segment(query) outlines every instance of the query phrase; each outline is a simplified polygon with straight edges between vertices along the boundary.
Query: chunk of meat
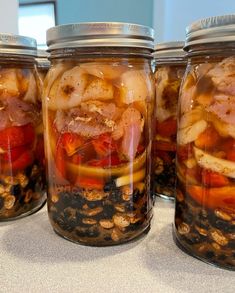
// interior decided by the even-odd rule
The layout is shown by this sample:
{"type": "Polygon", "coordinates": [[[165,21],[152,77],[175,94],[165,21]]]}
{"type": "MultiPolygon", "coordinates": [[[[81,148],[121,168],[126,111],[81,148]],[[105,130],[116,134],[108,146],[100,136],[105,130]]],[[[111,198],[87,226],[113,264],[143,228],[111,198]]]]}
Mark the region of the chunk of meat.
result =
{"type": "Polygon", "coordinates": [[[215,97],[214,95],[214,102],[206,108],[207,111],[215,114],[223,121],[229,124],[235,124],[235,96],[220,95],[216,95],[215,97]]]}
{"type": "Polygon", "coordinates": [[[79,66],[83,69],[88,73],[91,75],[95,76],[102,79],[107,79],[111,80],[118,79],[121,75],[125,68],[126,67],[119,65],[115,64],[109,65],[111,64],[106,64],[95,62],[92,62],[88,63],[83,63],[79,66]]]}
{"type": "Polygon", "coordinates": [[[57,110],[55,122],[56,127],[59,132],[71,132],[76,133],[82,136],[89,137],[93,137],[98,136],[104,133],[112,132],[112,125],[105,124],[105,120],[103,116],[98,113],[92,113],[83,111],[79,108],[74,108],[69,111],[65,112],[61,110],[57,110]]]}
{"type": "Polygon", "coordinates": [[[118,124],[117,127],[112,134],[112,137],[116,140],[122,138],[121,151],[121,152],[125,159],[132,161],[135,157],[140,140],[143,127],[144,121],[139,111],[132,107],[128,107],[123,113],[121,119],[118,124]]]}
{"type": "Polygon", "coordinates": [[[178,98],[180,85],[182,80],[178,78],[175,72],[168,67],[163,67],[158,69],[155,76],[156,78],[156,115],[159,122],[161,123],[171,117],[175,117],[176,119],[178,98]]]}
{"type": "Polygon", "coordinates": [[[34,103],[34,105],[37,101],[37,86],[36,82],[35,77],[32,72],[29,73],[28,81],[28,85],[27,90],[23,98],[24,101],[27,102],[34,103]]]}
{"type": "Polygon", "coordinates": [[[84,111],[94,113],[98,113],[106,118],[114,120],[114,121],[121,116],[122,112],[122,109],[118,108],[114,103],[106,103],[99,101],[88,101],[90,102],[85,102],[81,103],[81,109],[84,111]]]}
{"type": "Polygon", "coordinates": [[[14,97],[18,97],[20,94],[19,87],[18,83],[17,70],[12,68],[5,68],[0,70],[0,97],[3,98],[14,97]]]}
{"type": "Polygon", "coordinates": [[[20,126],[25,125],[29,123],[34,123],[32,124],[36,125],[40,124],[42,119],[41,116],[41,110],[40,105],[36,104],[36,105],[29,103],[27,103],[16,97],[10,97],[1,101],[0,110],[0,130],[10,126],[20,126]]]}
{"type": "Polygon", "coordinates": [[[130,70],[123,73],[120,80],[120,100],[125,104],[130,104],[136,101],[145,101],[151,99],[152,95],[152,87],[151,80],[147,78],[147,74],[145,71],[141,70],[130,70]]]}
{"type": "Polygon", "coordinates": [[[79,66],[76,66],[64,72],[61,77],[56,80],[55,81],[49,93],[47,101],[49,108],[53,110],[63,110],[68,109],[79,106],[83,101],[92,100],[109,100],[113,98],[114,94],[114,88],[112,84],[107,81],[100,78],[95,77],[91,77],[84,69],[79,66]]]}
{"type": "Polygon", "coordinates": [[[208,72],[208,76],[210,76],[211,77],[214,84],[218,90],[226,94],[231,95],[235,95],[235,58],[234,56],[232,57],[226,58],[221,62],[219,63],[213,68],[208,72]]]}

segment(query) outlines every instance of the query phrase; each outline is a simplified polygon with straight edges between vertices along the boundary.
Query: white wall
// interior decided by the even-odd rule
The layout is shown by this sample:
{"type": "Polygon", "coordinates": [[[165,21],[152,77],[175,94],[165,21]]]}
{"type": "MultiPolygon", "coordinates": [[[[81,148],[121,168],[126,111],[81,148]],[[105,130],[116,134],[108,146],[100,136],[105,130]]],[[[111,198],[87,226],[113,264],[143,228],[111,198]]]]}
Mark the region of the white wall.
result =
{"type": "Polygon", "coordinates": [[[171,0],[154,0],[154,13],[153,20],[154,27],[156,31],[160,31],[160,33],[156,34],[156,40],[157,42],[177,40],[184,40],[185,34],[185,27],[194,21],[202,18],[211,16],[227,14],[235,13],[235,1],[233,0],[171,0]],[[161,7],[164,6],[164,9],[161,7]]]}
{"type": "Polygon", "coordinates": [[[0,32],[8,33],[13,33],[17,34],[18,32],[18,0],[0,0],[0,32]]]}

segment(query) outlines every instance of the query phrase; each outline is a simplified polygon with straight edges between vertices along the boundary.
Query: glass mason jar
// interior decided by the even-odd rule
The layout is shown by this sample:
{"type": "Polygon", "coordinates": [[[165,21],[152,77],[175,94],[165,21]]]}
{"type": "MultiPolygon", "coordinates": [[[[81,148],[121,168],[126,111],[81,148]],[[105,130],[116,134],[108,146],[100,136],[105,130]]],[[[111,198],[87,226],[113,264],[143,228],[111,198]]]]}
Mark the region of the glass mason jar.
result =
{"type": "Polygon", "coordinates": [[[234,85],[235,81],[235,15],[229,16],[214,17],[199,21],[187,28],[186,48],[188,52],[189,60],[181,90],[179,105],[180,109],[177,142],[177,189],[175,223],[175,239],[178,244],[191,255],[209,263],[233,270],[235,269],[235,95],[234,85]]]}
{"type": "Polygon", "coordinates": [[[50,61],[48,60],[49,54],[44,50],[38,49],[37,52],[37,59],[36,57],[37,65],[37,70],[40,78],[42,82],[43,82],[48,71],[50,67],[50,61]]]}
{"type": "Polygon", "coordinates": [[[137,237],[149,228],[152,215],[152,202],[150,196],[150,181],[151,123],[153,118],[154,90],[153,76],[151,68],[153,41],[153,30],[139,25],[116,23],[84,23],[54,27],[47,32],[47,40],[51,57],[51,68],[45,80],[44,99],[44,113],[46,132],[46,149],[48,184],[48,210],[51,223],[55,232],[67,239],[87,245],[104,246],[122,243],[137,237]]]}
{"type": "Polygon", "coordinates": [[[36,42],[34,39],[8,34],[0,34],[0,221],[13,219],[31,214],[42,206],[46,199],[45,190],[44,161],[43,129],[42,122],[40,92],[34,57],[36,54],[36,42]]]}
{"type": "Polygon", "coordinates": [[[153,149],[154,159],[153,168],[154,194],[166,199],[174,199],[175,195],[175,185],[176,173],[175,168],[176,146],[177,120],[177,108],[180,85],[185,72],[186,64],[185,52],[183,50],[184,42],[169,42],[158,44],[155,48],[154,56],[155,62],[155,75],[156,97],[155,138],[153,144],[153,149]]]}

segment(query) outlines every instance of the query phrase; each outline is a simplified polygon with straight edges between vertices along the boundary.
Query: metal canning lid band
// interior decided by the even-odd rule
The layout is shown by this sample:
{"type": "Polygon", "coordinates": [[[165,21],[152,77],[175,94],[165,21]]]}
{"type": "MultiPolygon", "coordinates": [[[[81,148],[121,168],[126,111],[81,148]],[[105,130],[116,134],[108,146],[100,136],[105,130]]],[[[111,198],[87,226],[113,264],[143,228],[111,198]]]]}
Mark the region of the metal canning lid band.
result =
{"type": "Polygon", "coordinates": [[[47,31],[47,44],[49,48],[49,51],[56,49],[68,48],[81,47],[106,47],[110,46],[117,47],[138,47],[142,48],[153,49],[154,34],[154,30],[149,27],[137,24],[124,23],[112,22],[89,22],[87,23],[80,23],[56,26],[51,28],[47,31]]]}
{"type": "Polygon", "coordinates": [[[183,59],[186,55],[186,54],[183,49],[183,48],[185,44],[183,41],[176,41],[174,42],[167,42],[156,44],[154,48],[154,52],[153,55],[155,59],[162,59],[175,58],[179,58],[183,59]]]}
{"type": "Polygon", "coordinates": [[[235,41],[235,13],[230,15],[216,16],[202,19],[193,23],[186,28],[186,35],[185,50],[187,50],[189,46],[200,44],[211,43],[226,42],[230,42],[235,41]]]}
{"type": "Polygon", "coordinates": [[[6,54],[25,55],[36,56],[37,54],[37,43],[35,39],[28,37],[18,35],[10,34],[0,33],[0,54],[6,54]]]}

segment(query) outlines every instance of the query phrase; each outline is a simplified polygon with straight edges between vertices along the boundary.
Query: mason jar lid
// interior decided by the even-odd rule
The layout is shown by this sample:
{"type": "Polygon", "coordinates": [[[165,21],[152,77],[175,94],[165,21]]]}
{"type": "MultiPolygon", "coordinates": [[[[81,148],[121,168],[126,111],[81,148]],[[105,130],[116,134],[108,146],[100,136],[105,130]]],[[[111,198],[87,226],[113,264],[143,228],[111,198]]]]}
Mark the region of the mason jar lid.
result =
{"type": "Polygon", "coordinates": [[[181,59],[185,58],[186,53],[184,52],[183,48],[185,44],[183,41],[176,41],[172,42],[168,42],[160,43],[155,46],[153,55],[156,60],[169,59],[175,59],[179,58],[181,59]]]}
{"type": "Polygon", "coordinates": [[[186,37],[185,50],[188,50],[189,46],[200,44],[210,43],[227,42],[235,41],[235,14],[230,14],[232,15],[216,16],[202,19],[193,23],[186,28],[186,37]]]}
{"type": "Polygon", "coordinates": [[[110,22],[89,22],[85,23],[79,23],[64,25],[57,26],[50,28],[47,32],[47,44],[49,48],[49,51],[56,49],[70,48],[81,47],[133,47],[142,48],[153,49],[154,34],[154,30],[151,28],[146,26],[135,24],[126,23],[110,22]]]}
{"type": "Polygon", "coordinates": [[[28,37],[17,35],[12,34],[0,33],[0,54],[8,54],[21,55],[36,56],[37,54],[37,44],[35,39],[28,37]]]}
{"type": "Polygon", "coordinates": [[[37,66],[41,68],[49,68],[50,66],[50,61],[48,60],[49,54],[46,50],[38,49],[37,52],[36,62],[37,60],[37,66]]]}

